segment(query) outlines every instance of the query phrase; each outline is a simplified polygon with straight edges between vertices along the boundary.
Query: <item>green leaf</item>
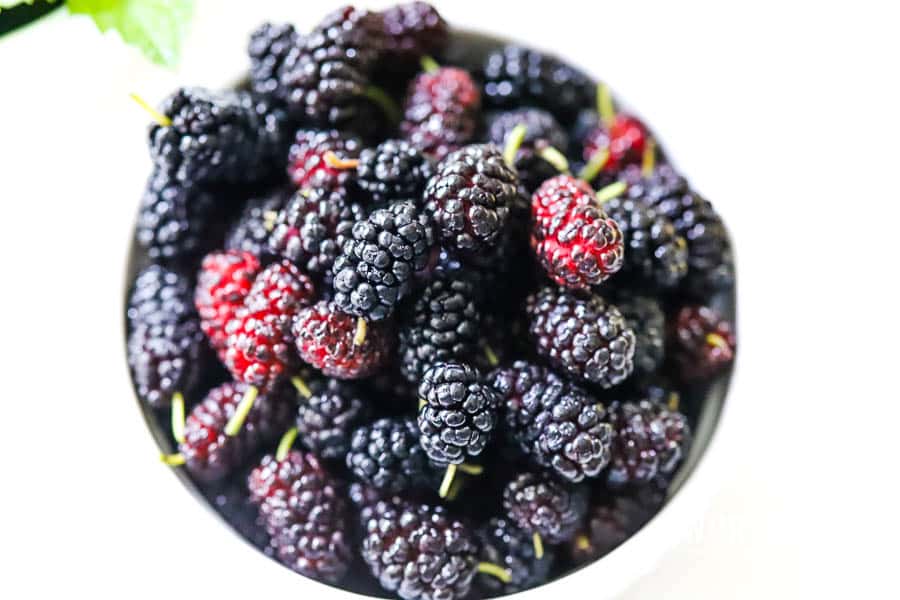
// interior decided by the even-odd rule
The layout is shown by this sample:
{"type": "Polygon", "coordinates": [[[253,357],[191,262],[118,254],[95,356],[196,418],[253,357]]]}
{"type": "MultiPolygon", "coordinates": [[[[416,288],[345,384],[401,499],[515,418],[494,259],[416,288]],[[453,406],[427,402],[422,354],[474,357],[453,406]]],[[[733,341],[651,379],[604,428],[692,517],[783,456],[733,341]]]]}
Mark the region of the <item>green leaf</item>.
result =
{"type": "Polygon", "coordinates": [[[116,30],[125,42],[140,49],[147,58],[158,64],[172,68],[178,61],[182,40],[189,26],[193,10],[193,0],[67,0],[67,5],[71,13],[87,15],[91,17],[100,31],[116,30]]]}
{"type": "MultiPolygon", "coordinates": [[[[33,4],[38,0],[0,0],[0,9],[11,8],[21,4],[33,4]]],[[[49,3],[53,3],[57,0],[45,0],[49,3]]]]}

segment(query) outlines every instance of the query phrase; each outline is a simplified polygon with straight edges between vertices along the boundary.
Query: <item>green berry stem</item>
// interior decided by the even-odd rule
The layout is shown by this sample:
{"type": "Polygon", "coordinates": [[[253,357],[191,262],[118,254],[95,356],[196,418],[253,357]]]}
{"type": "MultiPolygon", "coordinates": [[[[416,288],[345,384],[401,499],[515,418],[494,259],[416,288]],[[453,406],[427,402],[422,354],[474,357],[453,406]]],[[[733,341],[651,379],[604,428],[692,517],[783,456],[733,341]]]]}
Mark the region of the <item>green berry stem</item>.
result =
{"type": "Polygon", "coordinates": [[[535,553],[535,557],[539,560],[543,558],[544,554],[544,550],[543,543],[542,539],[539,533],[535,532],[532,536],[533,545],[535,553]]]}
{"type": "Polygon", "coordinates": [[[292,384],[298,392],[301,395],[305,398],[308,399],[313,395],[310,389],[303,379],[299,376],[293,376],[290,380],[292,384]]]}
{"type": "Polygon", "coordinates": [[[287,456],[298,434],[298,430],[295,426],[286,431],[280,440],[276,452],[275,457],[278,462],[283,461],[287,456]]]}
{"type": "Polygon", "coordinates": [[[568,161],[564,154],[554,147],[548,145],[538,150],[538,155],[553,166],[558,171],[561,173],[569,173],[569,166],[568,161]]]}
{"type": "Polygon", "coordinates": [[[596,90],[597,100],[597,112],[602,122],[608,127],[612,124],[615,119],[616,114],[609,88],[605,83],[599,83],[596,90]]]}
{"type": "Polygon", "coordinates": [[[443,499],[447,497],[456,474],[457,469],[457,465],[453,464],[447,465],[447,467],[442,481],[439,488],[439,497],[443,499]]]}
{"type": "Polygon", "coordinates": [[[600,189],[596,194],[596,198],[598,203],[602,204],[623,194],[627,189],[627,183],[619,181],[608,185],[600,189]]]}
{"type": "Polygon", "coordinates": [[[668,399],[667,404],[668,409],[673,412],[678,412],[680,405],[680,395],[676,392],[671,392],[668,399]]]}
{"type": "Polygon", "coordinates": [[[457,466],[458,470],[469,475],[481,475],[485,468],[481,465],[472,465],[463,463],[458,465],[457,466]]]}
{"type": "Polygon", "coordinates": [[[594,180],[609,160],[609,152],[607,149],[603,148],[594,153],[578,174],[578,178],[589,183],[594,180]]]}
{"type": "Polygon", "coordinates": [[[184,442],[185,438],[185,404],[184,397],[181,392],[175,392],[172,397],[171,404],[171,428],[173,437],[179,444],[184,442]]]}
{"type": "Polygon", "coordinates": [[[379,87],[370,85],[365,89],[365,96],[379,107],[392,124],[396,124],[400,122],[402,118],[401,110],[395,101],[386,91],[379,87]]]}
{"type": "Polygon", "coordinates": [[[656,146],[655,142],[652,138],[648,138],[642,156],[641,169],[641,173],[644,177],[648,177],[652,174],[655,167],[656,157],[656,146]]]}
{"type": "Polygon", "coordinates": [[[160,126],[167,127],[171,126],[172,122],[170,118],[155,109],[136,93],[130,93],[129,96],[133,100],[147,112],[160,126]]]}
{"type": "Polygon", "coordinates": [[[356,323],[356,328],[353,341],[353,346],[361,346],[365,342],[367,333],[367,324],[366,320],[359,316],[356,323]]]}
{"type": "Polygon", "coordinates": [[[490,575],[497,578],[502,582],[506,584],[510,583],[513,580],[510,572],[500,566],[493,563],[479,562],[477,566],[478,572],[490,575]]]}
{"type": "Polygon", "coordinates": [[[575,545],[577,549],[582,550],[586,550],[590,548],[590,541],[587,535],[583,534],[579,534],[575,539],[575,545]]]}
{"type": "Polygon", "coordinates": [[[495,367],[499,365],[499,358],[493,350],[489,345],[485,344],[483,347],[484,354],[490,366],[495,367]]]}
{"type": "Polygon", "coordinates": [[[432,57],[427,55],[423,55],[420,59],[420,64],[423,70],[427,73],[433,73],[437,72],[440,68],[440,64],[432,57]]]}
{"type": "Polygon", "coordinates": [[[259,392],[258,388],[254,386],[250,386],[237,407],[234,414],[226,425],[225,430],[226,435],[233,437],[239,433],[248,415],[254,404],[259,392]]]}
{"type": "Polygon", "coordinates": [[[527,126],[523,124],[517,124],[509,133],[506,138],[503,153],[504,162],[511,168],[514,168],[515,158],[524,140],[527,133],[527,126]]]}
{"type": "Polygon", "coordinates": [[[159,459],[165,464],[169,466],[181,466],[186,463],[186,459],[183,454],[179,453],[173,454],[162,454],[159,459]]]}

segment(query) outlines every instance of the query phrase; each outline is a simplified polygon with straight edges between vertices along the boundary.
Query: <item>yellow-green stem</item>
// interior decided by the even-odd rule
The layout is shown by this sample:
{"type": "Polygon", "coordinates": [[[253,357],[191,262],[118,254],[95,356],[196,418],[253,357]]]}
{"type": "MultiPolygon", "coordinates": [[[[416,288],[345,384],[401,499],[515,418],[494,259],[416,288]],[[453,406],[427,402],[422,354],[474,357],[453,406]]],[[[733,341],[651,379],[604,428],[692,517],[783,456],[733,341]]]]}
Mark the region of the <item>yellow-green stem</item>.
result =
{"type": "Polygon", "coordinates": [[[439,489],[439,494],[440,498],[446,498],[454,479],[457,469],[457,465],[451,463],[446,469],[444,476],[439,489]]]}
{"type": "Polygon", "coordinates": [[[181,392],[175,392],[172,397],[171,404],[171,426],[173,438],[180,444],[184,442],[185,438],[185,403],[184,398],[181,392]]]}
{"type": "Polygon", "coordinates": [[[157,123],[161,126],[166,127],[173,125],[171,119],[154,108],[136,93],[132,93],[128,95],[133,100],[147,112],[153,119],[157,123]]]}
{"type": "Polygon", "coordinates": [[[539,156],[552,165],[555,169],[561,173],[569,173],[569,167],[568,160],[562,152],[553,146],[546,146],[538,150],[539,156]]]}
{"type": "Polygon", "coordinates": [[[298,376],[293,376],[290,380],[292,384],[298,392],[299,394],[308,399],[313,395],[310,389],[302,378],[298,376]]]}
{"type": "Polygon", "coordinates": [[[496,564],[484,562],[479,562],[477,566],[478,572],[490,575],[498,579],[505,584],[511,583],[512,579],[511,573],[507,570],[496,564]]]}
{"type": "Polygon", "coordinates": [[[578,173],[578,178],[584,181],[589,182],[593,181],[602,170],[609,160],[609,151],[604,148],[594,152],[594,153],[578,173]]]}
{"type": "Polygon", "coordinates": [[[504,161],[510,168],[514,168],[515,160],[517,154],[524,140],[527,133],[527,126],[520,123],[513,128],[506,137],[503,153],[504,161]]]}
{"type": "Polygon", "coordinates": [[[169,466],[181,466],[186,463],[186,459],[183,454],[178,453],[173,454],[163,454],[159,457],[163,463],[169,466]]]}
{"type": "Polygon", "coordinates": [[[440,64],[432,57],[427,55],[423,55],[420,59],[420,64],[423,70],[428,73],[434,73],[440,69],[440,64]]]}
{"type": "Polygon", "coordinates": [[[615,182],[600,189],[596,194],[597,203],[602,204],[623,194],[627,189],[627,184],[624,182],[615,182]]]}
{"type": "Polygon", "coordinates": [[[603,83],[599,83],[597,87],[597,111],[600,118],[606,127],[609,127],[615,119],[616,114],[609,88],[603,83]]]}
{"type": "Polygon", "coordinates": [[[543,558],[544,554],[544,549],[542,539],[539,533],[535,532],[532,537],[533,545],[535,553],[535,557],[539,560],[543,558]]]}
{"type": "Polygon", "coordinates": [[[281,461],[286,458],[297,436],[298,432],[297,427],[292,427],[285,432],[278,444],[275,457],[277,461],[281,461]]]}
{"type": "Polygon", "coordinates": [[[362,317],[358,317],[356,324],[356,327],[353,342],[354,346],[360,346],[365,343],[367,332],[367,322],[362,317]]]}
{"type": "Polygon", "coordinates": [[[234,414],[226,425],[225,430],[226,435],[233,437],[239,433],[248,415],[254,404],[259,392],[258,388],[254,386],[250,386],[237,407],[234,414]]]}

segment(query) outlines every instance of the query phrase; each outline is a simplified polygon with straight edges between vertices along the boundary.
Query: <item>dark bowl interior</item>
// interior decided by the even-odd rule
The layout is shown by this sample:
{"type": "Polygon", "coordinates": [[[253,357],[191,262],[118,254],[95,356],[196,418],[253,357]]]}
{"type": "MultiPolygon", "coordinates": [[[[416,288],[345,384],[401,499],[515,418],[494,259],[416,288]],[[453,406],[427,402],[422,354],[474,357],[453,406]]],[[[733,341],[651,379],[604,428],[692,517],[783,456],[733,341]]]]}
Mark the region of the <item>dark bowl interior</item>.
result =
{"type": "MultiPolygon", "coordinates": [[[[241,538],[267,555],[265,534],[255,522],[256,510],[246,502],[246,477],[254,461],[249,461],[247,467],[223,481],[211,484],[196,480],[184,469],[172,468],[173,475],[199,500],[204,503],[241,538]]],[[[730,370],[706,386],[679,390],[682,394],[682,410],[689,418],[693,431],[693,442],[689,453],[669,489],[669,497],[676,493],[690,475],[705,452],[720,418],[731,377],[730,370]]],[[[440,58],[443,64],[451,64],[473,69],[480,65],[487,52],[509,41],[504,39],[472,32],[455,31],[450,46],[440,58]]],[[[167,411],[154,410],[134,397],[152,435],[163,453],[177,452],[170,433],[170,416],[167,411]]],[[[127,262],[126,287],[123,291],[125,306],[135,274],[150,262],[142,248],[133,241],[127,262]]],[[[371,576],[356,580],[347,579],[341,587],[359,593],[379,597],[390,597],[371,576]]],[[[734,288],[719,293],[709,301],[722,315],[734,322],[736,317],[735,292],[734,288]]],[[[198,388],[201,392],[223,381],[226,375],[223,370],[208,374],[207,381],[198,388]]],[[[553,574],[552,578],[559,578],[577,569],[571,567],[553,574]]],[[[257,458],[272,450],[260,450],[257,458]]]]}

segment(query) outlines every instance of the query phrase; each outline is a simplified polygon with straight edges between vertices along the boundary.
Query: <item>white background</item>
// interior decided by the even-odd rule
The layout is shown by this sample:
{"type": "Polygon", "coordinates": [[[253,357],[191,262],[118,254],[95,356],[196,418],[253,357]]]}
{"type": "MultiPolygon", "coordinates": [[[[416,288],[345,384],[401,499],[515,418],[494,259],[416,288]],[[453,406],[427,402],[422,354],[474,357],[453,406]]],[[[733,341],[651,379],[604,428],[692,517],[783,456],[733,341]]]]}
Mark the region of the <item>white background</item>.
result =
{"type": "MultiPolygon", "coordinates": [[[[900,136],[897,17],[886,2],[753,2],[556,2],[445,2],[441,10],[453,24],[497,31],[576,59],[647,116],[689,178],[719,207],[735,237],[739,265],[740,363],[730,400],[729,422],[718,447],[719,486],[702,521],[685,524],[686,539],[620,598],[896,597],[898,447],[900,443],[898,363],[898,140],[900,136]]],[[[245,576],[263,560],[236,542],[162,467],[128,390],[121,332],[123,270],[133,214],[149,164],[144,143],[145,116],[126,97],[133,90],[155,102],[179,83],[220,86],[243,68],[246,35],[261,19],[291,19],[305,29],[335,2],[201,2],[181,69],[173,73],[152,67],[112,37],[102,38],[88,21],[56,15],[0,42],[0,274],[0,336],[2,493],[0,503],[0,597],[189,597],[261,597],[294,578],[288,571],[271,567],[265,580],[245,576]]],[[[599,579],[583,592],[595,595],[605,587],[599,579]]]]}

